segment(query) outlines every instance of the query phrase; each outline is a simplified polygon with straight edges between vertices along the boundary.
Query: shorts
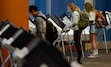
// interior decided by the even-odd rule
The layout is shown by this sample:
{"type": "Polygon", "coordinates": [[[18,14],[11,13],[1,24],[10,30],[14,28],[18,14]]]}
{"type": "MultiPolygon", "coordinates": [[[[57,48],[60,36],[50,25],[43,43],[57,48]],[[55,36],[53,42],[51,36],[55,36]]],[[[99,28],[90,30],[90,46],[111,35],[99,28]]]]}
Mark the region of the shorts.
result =
{"type": "Polygon", "coordinates": [[[89,32],[92,33],[97,33],[97,29],[95,24],[91,23],[90,24],[90,28],[89,32]]]}

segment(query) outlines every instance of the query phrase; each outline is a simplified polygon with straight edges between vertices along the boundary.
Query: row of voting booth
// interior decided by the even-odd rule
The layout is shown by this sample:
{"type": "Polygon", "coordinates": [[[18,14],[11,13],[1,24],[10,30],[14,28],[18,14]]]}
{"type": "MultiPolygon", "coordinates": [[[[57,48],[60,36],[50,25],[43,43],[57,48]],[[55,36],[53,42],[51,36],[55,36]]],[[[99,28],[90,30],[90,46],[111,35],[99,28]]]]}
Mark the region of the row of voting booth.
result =
{"type": "MultiPolygon", "coordinates": [[[[62,44],[63,50],[62,50],[64,55],[66,55],[64,47],[65,43],[64,45],[64,41],[66,41],[70,44],[68,44],[70,48],[70,50],[71,58],[74,59],[73,56],[72,50],[71,47],[74,43],[73,38],[73,33],[74,35],[73,30],[74,29],[71,29],[72,22],[70,21],[69,16],[65,13],[64,13],[60,16],[58,16],[54,14],[52,15],[48,15],[50,14],[46,15],[46,16],[49,21],[57,28],[59,35],[57,39],[53,42],[53,45],[57,47],[58,46],[59,46],[61,42],[62,44]]],[[[105,26],[106,25],[105,27],[97,28],[102,30],[98,31],[98,38],[100,38],[101,34],[103,36],[104,46],[105,44],[106,53],[108,53],[108,49],[106,37],[106,30],[107,30],[111,29],[111,25],[110,18],[108,13],[105,13],[106,22],[105,26]]],[[[84,49],[83,51],[84,47],[83,49],[84,44],[83,46],[83,41],[84,41],[89,43],[90,42],[89,33],[90,35],[89,30],[90,27],[89,26],[87,27],[82,31],[81,38],[81,45],[82,49],[81,47],[83,58],[84,56],[84,49]]],[[[33,26],[31,27],[29,25],[30,30],[33,26]]],[[[88,50],[88,47],[87,48],[88,50]]]]}
{"type": "MultiPolygon", "coordinates": [[[[23,27],[18,28],[15,26],[9,21],[4,21],[6,22],[1,22],[0,25],[0,41],[1,45],[0,43],[1,48],[6,49],[8,49],[8,53],[9,52],[7,57],[4,62],[3,60],[2,63],[1,67],[5,67],[5,65],[7,62],[7,61],[11,59],[11,67],[36,67],[34,66],[39,67],[43,67],[44,65],[49,67],[70,67],[70,65],[65,59],[63,55],[55,48],[44,39],[42,39],[38,37],[36,37],[28,32],[22,28],[23,27]]],[[[2,50],[1,52],[1,61],[2,59],[2,50]]]]}
{"type": "MultiPolygon", "coordinates": [[[[59,34],[57,38],[53,43],[54,44],[50,44],[46,39],[42,39],[38,37],[34,36],[35,35],[36,27],[29,19],[29,30],[32,32],[30,33],[22,28],[23,27],[18,28],[14,25],[9,20],[1,22],[0,25],[0,43],[1,48],[6,49],[8,49],[8,53],[9,52],[7,57],[4,62],[2,59],[2,51],[0,51],[1,53],[1,59],[2,63],[1,67],[5,67],[5,65],[7,62],[7,61],[11,59],[11,67],[17,67],[15,66],[24,67],[41,67],[45,65],[47,67],[71,67],[67,60],[66,59],[65,45],[64,41],[66,41],[68,42],[68,46],[70,50],[70,55],[72,60],[74,60],[73,54],[74,55],[72,51],[71,46],[74,45],[73,36],[73,29],[71,29],[71,25],[72,25],[71,21],[70,21],[68,16],[64,13],[59,17],[55,14],[53,15],[49,15],[49,14],[46,16],[49,21],[57,28],[58,34],[59,34]],[[62,49],[63,52],[61,53],[56,47],[60,46],[61,44],[63,48],[62,49]]],[[[86,36],[89,36],[89,25],[87,28],[82,31],[81,38],[81,47],[83,57],[84,57],[84,53],[82,41],[87,40],[89,40],[89,37],[86,36]]],[[[105,28],[109,29],[111,28],[110,24],[103,28],[102,27],[102,31],[104,35],[104,40],[106,49],[106,53],[108,53],[108,51],[105,33],[105,28]]]]}
{"type": "MultiPolygon", "coordinates": [[[[60,43],[62,46],[63,55],[66,56],[66,52],[65,52],[65,44],[64,41],[67,41],[69,44],[68,44],[68,47],[70,47],[69,49],[70,49],[70,55],[71,55],[72,60],[74,60],[74,58],[73,58],[73,53],[71,47],[72,45],[74,45],[74,41],[73,41],[73,29],[71,29],[72,22],[70,21],[69,17],[64,13],[59,18],[57,15],[53,14],[53,15],[50,15],[48,14],[48,15],[46,15],[47,19],[57,28],[58,34],[60,35],[57,37],[57,39],[53,42],[53,46],[56,47],[60,46],[60,43]],[[70,32],[72,32],[70,33],[70,32]]],[[[32,30],[33,33],[35,31],[35,29],[32,29],[36,27],[34,26],[33,25],[31,26],[29,25],[29,29],[32,30]],[[34,27],[32,28],[32,27],[34,27]]],[[[82,48],[82,53],[84,57],[83,48],[82,48]]],[[[82,44],[81,45],[83,47],[82,44]]],[[[31,24],[31,22],[30,23],[31,24]]]]}

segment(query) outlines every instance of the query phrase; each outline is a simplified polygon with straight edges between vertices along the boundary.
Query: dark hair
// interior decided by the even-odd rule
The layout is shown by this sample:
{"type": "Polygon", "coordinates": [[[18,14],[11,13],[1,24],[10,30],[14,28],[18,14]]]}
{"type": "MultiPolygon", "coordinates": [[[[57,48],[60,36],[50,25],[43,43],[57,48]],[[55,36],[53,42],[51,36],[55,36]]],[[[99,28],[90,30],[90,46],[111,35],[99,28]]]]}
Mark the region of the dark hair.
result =
{"type": "Polygon", "coordinates": [[[33,5],[29,6],[29,12],[32,12],[32,10],[37,11],[38,11],[38,10],[37,6],[33,5]]]}

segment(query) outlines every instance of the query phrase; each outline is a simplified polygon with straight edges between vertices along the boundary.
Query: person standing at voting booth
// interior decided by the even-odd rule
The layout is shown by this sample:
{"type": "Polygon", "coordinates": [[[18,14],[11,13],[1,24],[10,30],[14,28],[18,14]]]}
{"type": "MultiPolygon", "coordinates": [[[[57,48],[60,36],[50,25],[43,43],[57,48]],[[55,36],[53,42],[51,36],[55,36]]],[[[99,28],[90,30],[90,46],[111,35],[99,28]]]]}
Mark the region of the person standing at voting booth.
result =
{"type": "Polygon", "coordinates": [[[98,57],[98,47],[97,34],[97,28],[95,22],[96,16],[96,12],[94,8],[93,7],[90,2],[86,2],[85,5],[85,10],[88,14],[89,15],[89,19],[90,25],[89,23],[90,27],[90,31],[89,29],[90,35],[90,40],[92,45],[92,49],[90,51],[90,56],[89,54],[88,58],[94,58],[98,57]]]}
{"type": "Polygon", "coordinates": [[[38,10],[37,6],[33,5],[32,5],[30,6],[29,7],[29,11],[34,17],[35,18],[34,21],[35,24],[37,29],[36,34],[38,36],[42,38],[45,38],[46,30],[46,21],[42,18],[39,16],[45,17],[46,19],[46,17],[42,12],[38,10]]]}
{"type": "Polygon", "coordinates": [[[79,13],[80,11],[79,7],[78,7],[73,3],[69,3],[67,7],[70,13],[71,13],[71,17],[72,27],[74,31],[74,36],[73,34],[74,38],[74,41],[77,49],[78,59],[77,57],[77,62],[80,64],[82,64],[81,58],[82,56],[81,46],[80,41],[81,32],[83,31],[79,30],[79,26],[77,25],[79,21],[80,17],[79,13]]]}

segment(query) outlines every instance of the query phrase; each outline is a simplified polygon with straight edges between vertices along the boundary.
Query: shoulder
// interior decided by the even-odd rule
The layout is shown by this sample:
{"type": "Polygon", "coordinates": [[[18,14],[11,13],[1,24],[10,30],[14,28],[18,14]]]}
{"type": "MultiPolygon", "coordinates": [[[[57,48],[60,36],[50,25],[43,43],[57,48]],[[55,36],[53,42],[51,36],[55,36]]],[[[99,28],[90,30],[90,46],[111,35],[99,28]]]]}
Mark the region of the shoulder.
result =
{"type": "Polygon", "coordinates": [[[35,19],[39,21],[44,21],[44,17],[45,18],[47,17],[43,14],[38,14],[36,18],[35,19]]]}
{"type": "Polygon", "coordinates": [[[95,11],[91,11],[91,12],[88,13],[92,15],[96,13],[95,11]]]}
{"type": "Polygon", "coordinates": [[[79,14],[79,12],[77,11],[75,11],[72,13],[79,14]]]}
{"type": "Polygon", "coordinates": [[[79,15],[79,12],[77,11],[75,11],[71,14],[75,15],[79,15]]]}
{"type": "Polygon", "coordinates": [[[38,16],[43,16],[45,18],[47,17],[40,11],[39,11],[37,15],[38,16]]]}

